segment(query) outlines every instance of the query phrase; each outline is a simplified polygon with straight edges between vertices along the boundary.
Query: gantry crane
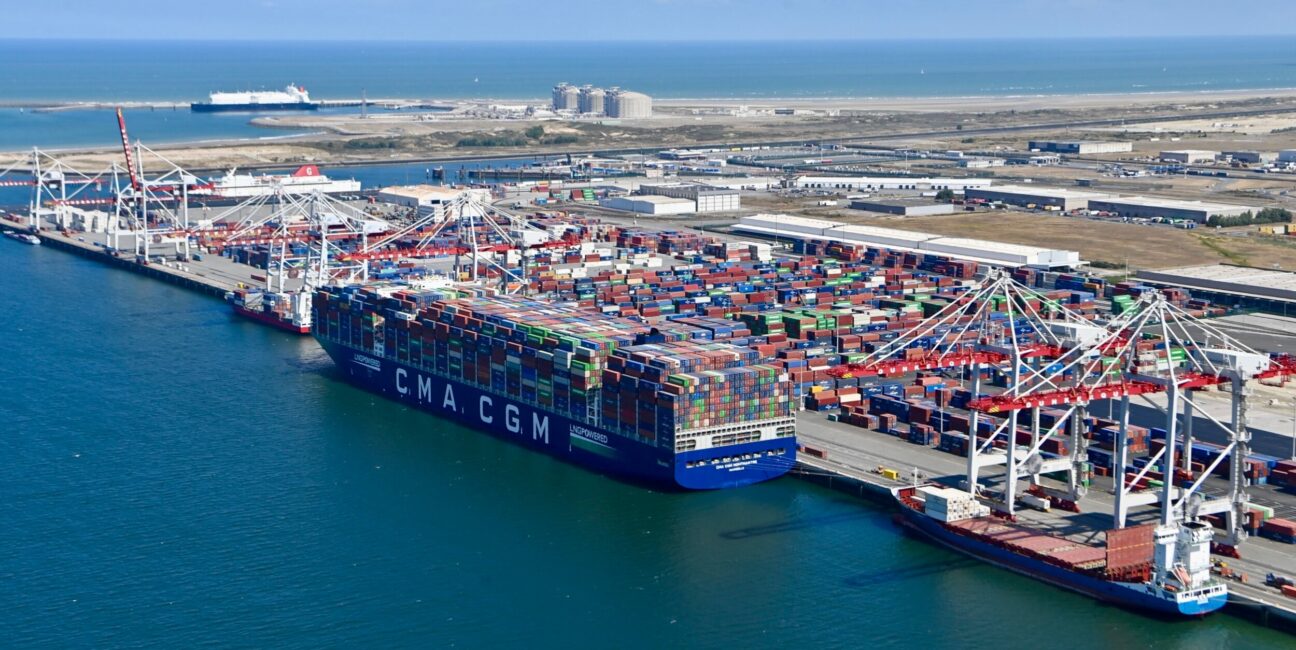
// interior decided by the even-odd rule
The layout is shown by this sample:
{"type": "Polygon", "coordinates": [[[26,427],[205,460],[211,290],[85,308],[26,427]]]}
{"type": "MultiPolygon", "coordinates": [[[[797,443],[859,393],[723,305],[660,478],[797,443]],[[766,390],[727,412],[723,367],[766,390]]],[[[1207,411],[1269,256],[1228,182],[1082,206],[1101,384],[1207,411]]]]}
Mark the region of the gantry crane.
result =
{"type": "Polygon", "coordinates": [[[1030,491],[1049,496],[1055,505],[1073,509],[1087,491],[1082,480],[1088,442],[1082,434],[1087,409],[1094,401],[1119,401],[1119,424],[1113,474],[1115,478],[1114,526],[1124,528],[1131,508],[1159,503],[1161,526],[1168,527],[1209,514],[1226,514],[1228,526],[1220,546],[1233,549],[1245,539],[1246,480],[1243,460],[1249,452],[1250,434],[1246,426],[1247,381],[1296,375],[1296,357],[1258,353],[1167,300],[1160,292],[1146,291],[1130,310],[1105,322],[1090,321],[1058,305],[1047,314],[1034,306],[1043,297],[995,269],[966,293],[919,326],[877,349],[860,363],[841,366],[830,371],[834,376],[886,376],[916,371],[958,369],[972,378],[966,489],[980,494],[979,473],[991,465],[1007,466],[998,506],[1006,516],[1014,516],[1022,478],[1031,482],[1030,491]],[[1152,404],[1166,416],[1165,446],[1132,478],[1124,474],[1129,462],[1129,399],[1165,393],[1167,406],[1152,404]],[[1193,414],[1201,415],[1228,434],[1229,442],[1218,457],[1200,475],[1189,478],[1193,414]],[[1192,391],[1216,386],[1230,393],[1232,416],[1226,425],[1193,401],[1192,391]],[[1205,481],[1227,458],[1237,460],[1229,464],[1229,489],[1225,496],[1208,498],[1201,489],[1205,481]],[[1008,388],[1000,394],[982,395],[982,369],[994,368],[1009,375],[1008,388]],[[1040,451],[1045,442],[1064,433],[1069,437],[1065,458],[1045,458],[1040,451]],[[1134,488],[1157,466],[1166,479],[1159,494],[1134,488]],[[1061,471],[1067,474],[1067,487],[1061,491],[1041,485],[1039,475],[1061,471]],[[1063,412],[1047,430],[1041,426],[1041,408],[1055,408],[1063,412]],[[1003,418],[987,435],[980,432],[982,418],[1003,418]],[[1029,424],[1028,441],[1019,428],[1024,414],[1029,424]],[[930,335],[944,329],[933,342],[930,335]]]}

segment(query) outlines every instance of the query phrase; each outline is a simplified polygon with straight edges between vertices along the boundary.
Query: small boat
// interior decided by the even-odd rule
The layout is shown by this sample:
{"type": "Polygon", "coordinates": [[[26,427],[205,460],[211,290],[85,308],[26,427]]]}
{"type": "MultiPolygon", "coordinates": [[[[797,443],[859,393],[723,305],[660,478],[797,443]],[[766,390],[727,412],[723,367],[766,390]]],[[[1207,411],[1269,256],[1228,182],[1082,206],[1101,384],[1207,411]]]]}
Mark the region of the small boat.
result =
{"type": "Polygon", "coordinates": [[[36,236],[31,234],[14,231],[7,231],[3,234],[8,238],[30,245],[41,245],[41,240],[36,236]]]}

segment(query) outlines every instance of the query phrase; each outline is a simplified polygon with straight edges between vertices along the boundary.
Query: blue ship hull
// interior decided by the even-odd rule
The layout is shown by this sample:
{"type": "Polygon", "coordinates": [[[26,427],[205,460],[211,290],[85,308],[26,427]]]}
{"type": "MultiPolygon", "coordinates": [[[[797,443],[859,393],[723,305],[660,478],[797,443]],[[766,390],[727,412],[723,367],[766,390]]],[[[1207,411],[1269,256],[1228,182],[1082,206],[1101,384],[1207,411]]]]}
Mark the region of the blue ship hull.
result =
{"type": "Polygon", "coordinates": [[[318,110],[320,104],[299,102],[279,103],[235,104],[216,104],[195,102],[191,104],[191,110],[195,112],[247,112],[292,110],[299,111],[309,111],[318,110]]]}
{"type": "Polygon", "coordinates": [[[784,474],[795,464],[796,438],[788,437],[679,453],[586,424],[551,411],[395,361],[372,355],[339,343],[315,337],[347,379],[362,388],[486,432],[509,441],[603,473],[674,489],[702,490],[737,487],[772,479],[784,474]]]}
{"type": "Polygon", "coordinates": [[[951,549],[1015,572],[1116,605],[1171,618],[1202,616],[1222,608],[1227,603],[1227,594],[1191,601],[1178,601],[1161,597],[1141,584],[1108,581],[1101,578],[1061,567],[953,532],[938,521],[901,503],[901,523],[908,528],[951,549]]]}

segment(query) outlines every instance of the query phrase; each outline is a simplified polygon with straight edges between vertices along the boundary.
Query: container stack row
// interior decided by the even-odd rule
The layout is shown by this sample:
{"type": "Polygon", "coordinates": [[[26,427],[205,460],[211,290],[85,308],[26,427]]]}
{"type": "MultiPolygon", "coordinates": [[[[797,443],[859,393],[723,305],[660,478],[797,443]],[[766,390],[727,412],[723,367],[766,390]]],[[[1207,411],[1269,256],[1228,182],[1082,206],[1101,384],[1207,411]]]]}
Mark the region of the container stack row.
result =
{"type": "Polygon", "coordinates": [[[676,432],[792,415],[793,408],[784,373],[774,366],[759,364],[756,349],[714,340],[715,330],[677,322],[655,326],[540,300],[503,296],[460,299],[434,292],[399,292],[386,296],[372,290],[328,287],[317,294],[316,310],[320,335],[421,368],[645,442],[672,445],[676,432]]]}

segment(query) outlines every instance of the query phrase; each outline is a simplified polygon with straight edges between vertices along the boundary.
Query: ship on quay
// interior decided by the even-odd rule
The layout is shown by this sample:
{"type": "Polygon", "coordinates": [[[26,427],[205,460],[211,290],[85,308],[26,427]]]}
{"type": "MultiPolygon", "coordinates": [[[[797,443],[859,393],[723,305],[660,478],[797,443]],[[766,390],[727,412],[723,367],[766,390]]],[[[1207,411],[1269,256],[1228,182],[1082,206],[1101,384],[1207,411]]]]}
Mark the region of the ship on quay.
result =
{"type": "Polygon", "coordinates": [[[349,287],[324,287],[314,295],[312,333],[348,380],[371,391],[595,471],[673,489],[700,490],[742,486],[781,476],[794,466],[796,450],[794,406],[787,374],[777,367],[757,363],[755,350],[723,342],[699,340],[700,332],[686,325],[666,322],[655,326],[556,303],[507,295],[460,297],[454,292],[349,287]]]}
{"type": "Polygon", "coordinates": [[[191,110],[195,112],[226,112],[282,110],[318,110],[320,104],[311,100],[307,91],[304,87],[289,84],[281,91],[211,92],[207,102],[191,102],[191,110]]]}
{"type": "Polygon", "coordinates": [[[899,523],[924,537],[962,553],[1012,571],[1116,605],[1169,617],[1192,617],[1205,615],[1225,607],[1228,597],[1227,585],[1211,576],[1210,544],[1214,533],[1207,523],[1187,522],[1166,526],[1149,525],[1106,531],[1106,547],[1093,546],[1035,530],[992,516],[989,507],[981,504],[967,491],[932,484],[892,489],[900,510],[899,523]]]}

